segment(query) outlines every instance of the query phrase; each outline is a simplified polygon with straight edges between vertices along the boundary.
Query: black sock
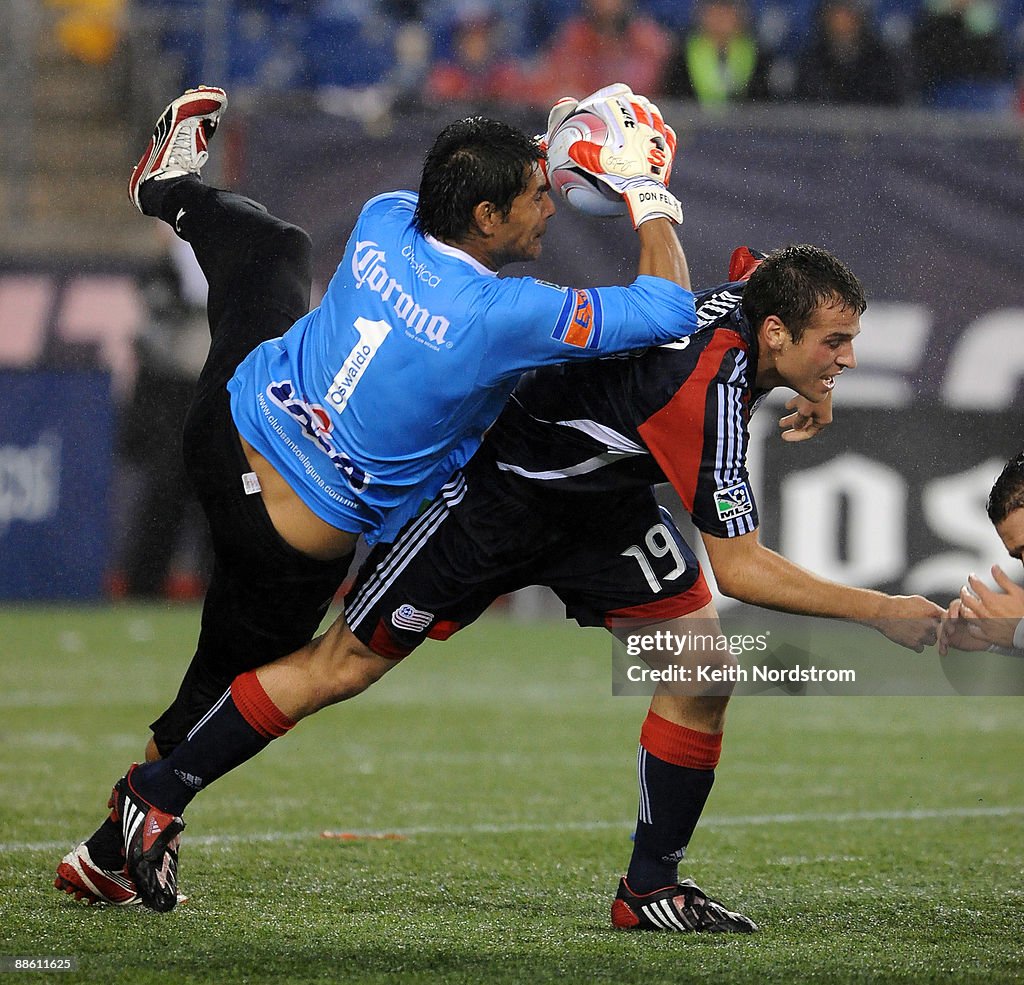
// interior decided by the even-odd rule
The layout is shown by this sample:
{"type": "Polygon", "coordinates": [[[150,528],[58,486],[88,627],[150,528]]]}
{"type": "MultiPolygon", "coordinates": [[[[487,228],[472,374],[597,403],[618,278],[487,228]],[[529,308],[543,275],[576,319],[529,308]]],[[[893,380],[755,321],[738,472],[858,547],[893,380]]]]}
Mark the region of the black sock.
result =
{"type": "Polygon", "coordinates": [[[237,677],[227,692],[165,760],[141,765],[132,776],[133,787],[145,800],[164,811],[178,816],[197,793],[234,768],[255,756],[273,740],[288,731],[294,723],[278,710],[259,683],[255,672],[248,672],[237,677]]]}
{"type": "Polygon", "coordinates": [[[179,210],[187,204],[189,196],[195,193],[196,189],[208,188],[196,174],[186,174],[177,177],[166,179],[150,179],[142,183],[139,189],[139,200],[144,214],[159,218],[175,228],[175,219],[179,210]]]}
{"type": "Polygon", "coordinates": [[[120,871],[123,867],[125,862],[121,830],[119,825],[112,821],[109,815],[96,831],[86,842],[86,846],[94,863],[101,868],[114,871],[120,871]]]}
{"type": "Polygon", "coordinates": [[[171,226],[179,237],[192,244],[195,234],[220,237],[225,223],[229,223],[235,247],[245,244],[248,236],[266,233],[263,218],[267,213],[266,207],[248,197],[218,189],[203,182],[199,176],[192,173],[165,180],[151,179],[143,183],[138,194],[145,214],[159,218],[171,226]]]}
{"type": "Polygon", "coordinates": [[[675,765],[659,759],[641,746],[639,751],[638,768],[641,796],[633,852],[627,874],[627,882],[633,893],[644,894],[678,882],[678,867],[701,814],[713,784],[715,774],[713,769],[697,769],[675,765]]]}

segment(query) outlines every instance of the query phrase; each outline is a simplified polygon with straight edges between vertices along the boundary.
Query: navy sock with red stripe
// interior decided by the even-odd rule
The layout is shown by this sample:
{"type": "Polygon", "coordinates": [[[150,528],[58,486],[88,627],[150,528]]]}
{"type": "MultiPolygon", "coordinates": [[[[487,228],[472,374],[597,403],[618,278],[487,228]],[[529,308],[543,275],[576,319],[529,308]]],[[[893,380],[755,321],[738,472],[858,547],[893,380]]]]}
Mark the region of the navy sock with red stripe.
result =
{"type": "Polygon", "coordinates": [[[649,711],[641,733],[638,766],[640,802],[633,852],[626,878],[630,889],[641,895],[678,882],[678,868],[714,782],[714,769],[720,758],[722,735],[699,732],[671,722],[649,711]]]}
{"type": "Polygon", "coordinates": [[[285,734],[295,724],[276,707],[259,682],[254,670],[237,676],[227,692],[190,733],[186,741],[177,746],[165,760],[141,765],[133,775],[133,786],[142,797],[162,810],[179,816],[197,793],[231,770],[255,756],[275,738],[285,734]]]}

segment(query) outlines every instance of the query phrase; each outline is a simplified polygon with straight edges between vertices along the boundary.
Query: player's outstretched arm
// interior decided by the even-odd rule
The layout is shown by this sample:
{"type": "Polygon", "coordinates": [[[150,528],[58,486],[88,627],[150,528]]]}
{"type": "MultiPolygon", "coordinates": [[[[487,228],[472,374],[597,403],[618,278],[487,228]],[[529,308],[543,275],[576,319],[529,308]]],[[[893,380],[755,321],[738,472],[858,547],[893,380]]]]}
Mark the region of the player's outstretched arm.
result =
{"type": "Polygon", "coordinates": [[[762,545],[756,531],[733,538],[721,538],[706,534],[702,536],[716,580],[722,592],[747,603],[797,614],[853,620],[875,628],[894,642],[918,652],[935,643],[944,610],[921,596],[890,596],[880,592],[843,585],[818,576],[762,545]]]}
{"type": "Polygon", "coordinates": [[[658,218],[644,223],[638,227],[637,231],[640,243],[640,252],[638,268],[638,275],[647,275],[659,277],[673,282],[688,290],[692,289],[686,257],[674,227],[668,219],[658,218]]]}

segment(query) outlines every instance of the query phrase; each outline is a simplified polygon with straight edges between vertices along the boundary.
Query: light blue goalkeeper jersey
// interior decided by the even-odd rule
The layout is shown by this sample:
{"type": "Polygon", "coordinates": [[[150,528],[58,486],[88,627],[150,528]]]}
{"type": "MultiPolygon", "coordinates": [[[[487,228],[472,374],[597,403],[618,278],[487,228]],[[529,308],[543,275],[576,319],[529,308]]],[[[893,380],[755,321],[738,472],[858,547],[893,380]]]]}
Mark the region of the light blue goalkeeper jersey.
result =
{"type": "Polygon", "coordinates": [[[406,191],[377,196],[365,205],[321,304],[280,337],[263,343],[244,360],[228,384],[234,421],[247,442],[264,455],[315,514],[338,529],[365,534],[370,541],[389,539],[476,449],[485,430],[494,422],[521,373],[532,368],[661,344],[692,333],[696,327],[693,294],[666,280],[642,275],[631,286],[576,290],[525,277],[502,279],[462,251],[420,234],[412,223],[417,197],[406,191]]]}

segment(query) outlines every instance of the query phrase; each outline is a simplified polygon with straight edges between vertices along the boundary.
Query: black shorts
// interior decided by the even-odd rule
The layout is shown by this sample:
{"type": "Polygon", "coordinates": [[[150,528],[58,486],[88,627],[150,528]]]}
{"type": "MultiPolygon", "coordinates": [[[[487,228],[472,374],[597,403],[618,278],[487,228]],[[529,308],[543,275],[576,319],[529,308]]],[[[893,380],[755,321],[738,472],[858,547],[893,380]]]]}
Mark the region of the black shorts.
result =
{"type": "Polygon", "coordinates": [[[693,612],[710,602],[711,596],[696,557],[681,536],[669,512],[658,505],[650,488],[611,493],[539,493],[527,482],[498,469],[486,454],[486,445],[461,473],[457,473],[425,511],[404,527],[394,544],[377,546],[364,562],[346,599],[346,621],[356,637],[378,654],[395,659],[408,654],[426,638],[444,639],[475,620],[497,597],[533,584],[550,587],[579,625],[612,627],[618,620],[663,621],[693,612]]]}
{"type": "Polygon", "coordinates": [[[303,230],[274,218],[248,200],[192,182],[177,193],[188,214],[181,233],[191,243],[210,285],[208,308],[211,330],[211,347],[186,418],[183,445],[186,470],[209,523],[215,563],[205,600],[197,649],[174,702],[151,726],[159,752],[166,756],[215,703],[237,675],[295,651],[312,639],[347,572],[351,557],[326,562],[309,558],[292,548],[277,534],[259,494],[246,494],[241,477],[250,470],[231,415],[227,383],[244,357],[264,340],[279,336],[308,310],[311,243],[303,230]]]}

